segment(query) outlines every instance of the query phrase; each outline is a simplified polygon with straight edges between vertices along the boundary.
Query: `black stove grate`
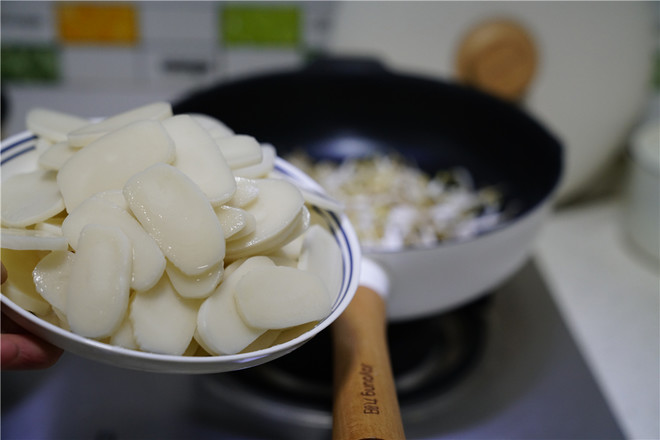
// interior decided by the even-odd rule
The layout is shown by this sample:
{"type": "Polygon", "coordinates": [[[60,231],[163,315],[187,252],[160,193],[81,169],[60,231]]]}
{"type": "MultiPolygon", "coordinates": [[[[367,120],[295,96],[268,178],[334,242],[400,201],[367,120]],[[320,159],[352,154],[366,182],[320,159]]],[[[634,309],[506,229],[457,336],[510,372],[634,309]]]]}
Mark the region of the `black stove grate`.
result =
{"type": "MultiPolygon", "coordinates": [[[[492,299],[489,295],[455,310],[430,317],[388,325],[388,342],[399,402],[402,409],[408,404],[418,404],[429,398],[436,398],[461,382],[478,363],[483,354],[487,339],[487,317],[492,299]]],[[[292,406],[307,410],[313,409],[330,413],[332,406],[332,349],[330,329],[326,329],[306,344],[288,355],[263,365],[240,371],[206,377],[210,382],[215,379],[225,382],[230,381],[242,391],[271,404],[292,406]]]]}

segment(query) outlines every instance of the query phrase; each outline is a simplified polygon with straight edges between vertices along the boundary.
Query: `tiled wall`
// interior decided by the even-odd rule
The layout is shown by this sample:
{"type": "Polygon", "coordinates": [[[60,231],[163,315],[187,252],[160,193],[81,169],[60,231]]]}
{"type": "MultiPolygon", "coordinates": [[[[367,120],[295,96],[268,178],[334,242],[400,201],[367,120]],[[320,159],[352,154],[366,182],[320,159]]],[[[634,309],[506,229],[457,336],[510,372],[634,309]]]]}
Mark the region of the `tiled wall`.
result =
{"type": "Polygon", "coordinates": [[[3,1],[1,5],[2,84],[39,84],[53,86],[74,84],[78,87],[101,87],[109,85],[128,85],[145,86],[167,84],[180,87],[230,78],[240,74],[267,69],[294,66],[305,60],[310,55],[323,50],[335,7],[332,2],[212,2],[176,1],[154,2],[43,2],[3,1]]]}

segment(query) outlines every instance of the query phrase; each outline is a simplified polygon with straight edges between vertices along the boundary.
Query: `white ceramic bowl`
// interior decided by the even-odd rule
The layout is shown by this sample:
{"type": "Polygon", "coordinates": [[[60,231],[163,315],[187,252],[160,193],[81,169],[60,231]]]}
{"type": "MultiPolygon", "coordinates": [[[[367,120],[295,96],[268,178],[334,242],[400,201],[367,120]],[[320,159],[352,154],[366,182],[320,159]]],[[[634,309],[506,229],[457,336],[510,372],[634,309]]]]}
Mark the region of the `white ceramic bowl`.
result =
{"type": "MultiPolygon", "coordinates": [[[[137,351],[114,346],[83,337],[49,323],[22,308],[3,295],[1,299],[3,312],[30,332],[72,353],[95,360],[121,367],[145,371],[173,373],[217,373],[242,369],[262,364],[280,357],[292,351],[313,337],[331,324],[344,310],[350,302],[358,285],[361,254],[357,237],[351,225],[345,216],[313,206],[318,218],[323,220],[334,236],[341,250],[343,263],[343,277],[340,291],[329,315],[312,329],[289,341],[269,348],[241,354],[200,357],[164,355],[137,351]]],[[[12,175],[36,169],[38,154],[35,137],[28,131],[9,138],[2,143],[0,154],[1,175],[3,181],[12,175]]],[[[309,188],[319,188],[313,180],[282,159],[277,158],[276,170],[291,181],[309,188]]]]}

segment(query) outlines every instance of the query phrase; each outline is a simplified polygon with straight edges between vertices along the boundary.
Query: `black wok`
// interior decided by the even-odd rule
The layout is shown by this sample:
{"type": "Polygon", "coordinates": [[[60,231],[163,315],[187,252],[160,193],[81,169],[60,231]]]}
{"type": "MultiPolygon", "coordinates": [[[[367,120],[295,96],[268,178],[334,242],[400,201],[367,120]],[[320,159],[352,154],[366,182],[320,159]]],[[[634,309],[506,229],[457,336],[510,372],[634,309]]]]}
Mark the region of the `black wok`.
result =
{"type": "Polygon", "coordinates": [[[551,201],[560,180],[562,168],[562,148],[560,142],[529,114],[515,105],[458,84],[407,74],[391,72],[376,62],[362,59],[329,59],[317,61],[302,69],[268,74],[227,82],[193,93],[179,101],[174,107],[175,113],[203,113],[220,119],[237,133],[251,134],[261,142],[273,144],[281,157],[302,147],[312,158],[338,160],[394,150],[429,173],[459,165],[470,171],[477,186],[499,184],[505,195],[505,209],[513,213],[509,220],[492,230],[466,241],[443,242],[430,249],[405,248],[395,252],[366,252],[367,256],[379,263],[388,273],[391,283],[387,314],[390,320],[411,319],[433,314],[458,306],[495,287],[515,272],[528,259],[533,240],[551,207],[551,201]]]}

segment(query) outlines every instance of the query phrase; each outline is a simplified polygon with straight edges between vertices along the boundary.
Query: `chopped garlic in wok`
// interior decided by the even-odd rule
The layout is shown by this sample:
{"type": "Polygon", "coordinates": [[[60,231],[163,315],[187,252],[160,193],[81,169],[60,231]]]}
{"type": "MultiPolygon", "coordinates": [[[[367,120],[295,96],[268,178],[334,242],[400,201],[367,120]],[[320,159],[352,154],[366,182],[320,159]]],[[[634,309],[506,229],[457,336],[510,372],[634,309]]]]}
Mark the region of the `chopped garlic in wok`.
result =
{"type": "Polygon", "coordinates": [[[506,218],[502,210],[502,194],[494,187],[477,189],[469,172],[464,167],[439,171],[433,178],[395,155],[374,156],[362,159],[352,159],[337,163],[326,161],[314,162],[301,151],[286,158],[312,177],[333,197],[345,204],[345,211],[352,223],[363,247],[370,250],[397,250],[407,247],[428,247],[443,241],[470,238],[494,228],[506,218]]]}

